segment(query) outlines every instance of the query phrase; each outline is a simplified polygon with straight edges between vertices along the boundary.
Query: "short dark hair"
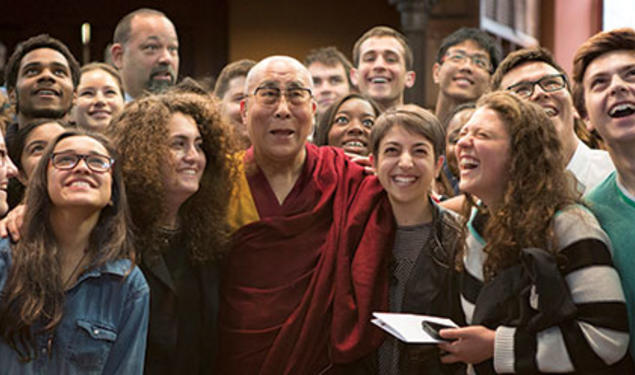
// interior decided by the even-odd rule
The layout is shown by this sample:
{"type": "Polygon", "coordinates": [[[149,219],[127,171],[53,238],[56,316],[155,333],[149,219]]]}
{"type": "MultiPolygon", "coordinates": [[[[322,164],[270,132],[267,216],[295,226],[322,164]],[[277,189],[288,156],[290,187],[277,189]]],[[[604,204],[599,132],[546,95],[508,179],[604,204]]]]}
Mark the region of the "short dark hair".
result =
{"type": "Polygon", "coordinates": [[[214,94],[219,98],[223,98],[229,88],[229,84],[232,79],[238,77],[246,77],[250,69],[255,65],[256,65],[256,61],[249,59],[242,59],[231,63],[225,66],[221,71],[216,81],[214,89],[214,94]]]}
{"type": "Polygon", "coordinates": [[[479,29],[462,27],[443,39],[437,54],[437,63],[441,63],[448,49],[453,46],[469,40],[473,41],[488,53],[492,67],[492,71],[497,69],[502,57],[502,52],[500,47],[496,40],[484,31],[479,29]]]}
{"type": "Polygon", "coordinates": [[[129,41],[131,32],[131,27],[132,19],[136,16],[158,16],[168,18],[163,12],[154,9],[146,8],[141,8],[127,14],[120,20],[116,26],[113,36],[113,43],[118,43],[124,45],[129,41]]]}
{"type": "Polygon", "coordinates": [[[71,72],[71,76],[74,88],[78,86],[80,75],[80,68],[79,64],[66,45],[59,40],[49,36],[48,34],[40,34],[19,43],[10,57],[7,63],[5,74],[6,87],[8,92],[15,89],[20,65],[22,58],[28,53],[34,50],[44,48],[49,48],[57,51],[63,55],[67,61],[71,72]]]}
{"type": "Polygon", "coordinates": [[[364,33],[355,43],[353,49],[353,63],[355,67],[359,67],[360,55],[360,51],[362,43],[371,38],[390,37],[395,38],[400,43],[404,50],[404,59],[407,70],[411,70],[413,66],[414,60],[412,49],[411,49],[405,36],[393,28],[386,26],[376,26],[364,33]]]}
{"type": "Polygon", "coordinates": [[[371,132],[369,145],[372,155],[377,159],[380,142],[393,127],[399,126],[411,133],[421,135],[430,141],[433,146],[435,161],[444,153],[445,145],[445,131],[436,116],[431,112],[415,104],[406,104],[392,107],[387,110],[377,118],[371,132]]]}
{"type": "Polygon", "coordinates": [[[314,143],[319,146],[323,146],[328,145],[328,135],[333,125],[335,116],[340,107],[346,102],[353,99],[357,99],[365,101],[369,103],[375,112],[375,116],[379,116],[381,112],[379,107],[374,100],[359,93],[350,93],[336,100],[331,106],[329,106],[323,114],[319,116],[317,129],[314,143]]]}
{"type": "Polygon", "coordinates": [[[31,132],[43,124],[55,123],[64,128],[70,128],[74,129],[71,124],[61,119],[54,119],[40,118],[28,123],[19,129],[17,122],[8,127],[5,137],[7,152],[10,158],[18,170],[22,170],[21,159],[24,150],[26,139],[31,132]]]}
{"type": "Polygon", "coordinates": [[[586,112],[583,82],[585,71],[593,60],[606,53],[618,50],[635,50],[635,30],[631,28],[621,28],[604,32],[596,34],[583,43],[575,53],[573,61],[573,81],[575,84],[573,90],[573,100],[577,110],[582,117],[586,117],[586,112]]]}
{"type": "Polygon", "coordinates": [[[530,48],[525,48],[512,52],[506,56],[492,75],[490,85],[492,90],[507,89],[499,87],[505,75],[520,65],[530,62],[543,62],[553,67],[560,73],[564,75],[567,82],[567,90],[571,91],[566,72],[555,60],[552,54],[547,49],[540,47],[534,47],[530,48]]]}

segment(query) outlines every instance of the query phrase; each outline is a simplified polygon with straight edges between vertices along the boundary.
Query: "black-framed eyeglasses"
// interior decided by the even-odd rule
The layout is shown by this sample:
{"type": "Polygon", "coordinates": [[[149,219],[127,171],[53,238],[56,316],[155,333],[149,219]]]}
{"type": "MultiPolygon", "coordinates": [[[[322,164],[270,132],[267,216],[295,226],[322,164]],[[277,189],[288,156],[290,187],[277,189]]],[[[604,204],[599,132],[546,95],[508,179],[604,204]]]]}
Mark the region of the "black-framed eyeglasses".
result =
{"type": "Polygon", "coordinates": [[[454,51],[452,52],[448,52],[443,58],[441,62],[449,61],[454,64],[459,65],[464,63],[468,58],[472,65],[487,72],[491,72],[493,67],[490,61],[484,56],[480,54],[468,54],[462,51],[454,51]]]}
{"type": "Polygon", "coordinates": [[[553,92],[565,88],[567,85],[567,81],[564,74],[553,74],[545,76],[538,80],[534,81],[522,81],[508,87],[506,88],[509,90],[524,98],[528,98],[532,96],[534,91],[535,85],[539,85],[544,92],[553,92]]]}
{"type": "Polygon", "coordinates": [[[255,96],[258,103],[265,105],[273,105],[278,103],[282,95],[284,94],[286,101],[292,105],[301,105],[307,103],[313,95],[309,88],[299,87],[291,87],[283,90],[276,87],[262,86],[255,89],[253,96],[255,96]]]}
{"type": "Polygon", "coordinates": [[[88,168],[92,171],[98,173],[103,173],[109,171],[115,161],[115,160],[107,156],[98,154],[79,154],[72,152],[61,152],[59,153],[53,153],[50,158],[53,166],[58,169],[63,170],[70,170],[76,167],[81,160],[84,160],[88,168]]]}

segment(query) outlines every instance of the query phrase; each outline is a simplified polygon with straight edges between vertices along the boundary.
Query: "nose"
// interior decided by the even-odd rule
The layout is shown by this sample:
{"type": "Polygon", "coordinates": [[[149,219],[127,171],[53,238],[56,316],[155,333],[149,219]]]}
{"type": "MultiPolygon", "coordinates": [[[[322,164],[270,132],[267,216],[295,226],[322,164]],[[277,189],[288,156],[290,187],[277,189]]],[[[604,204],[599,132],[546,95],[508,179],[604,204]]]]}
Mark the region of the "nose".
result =
{"type": "Polygon", "coordinates": [[[94,98],[93,102],[97,105],[104,105],[106,101],[106,98],[103,92],[100,91],[102,90],[98,90],[95,95],[94,98]]]}
{"type": "Polygon", "coordinates": [[[383,56],[381,55],[380,55],[373,61],[372,68],[376,70],[381,70],[385,69],[386,62],[383,56]]]}
{"type": "Polygon", "coordinates": [[[199,156],[202,151],[200,150],[196,144],[192,144],[187,147],[187,148],[184,155],[183,160],[189,162],[194,162],[199,156]]]}
{"type": "Polygon", "coordinates": [[[347,129],[346,130],[347,134],[356,135],[360,135],[364,133],[364,127],[358,119],[353,119],[348,125],[347,129]]]}
{"type": "Polygon", "coordinates": [[[88,166],[87,162],[85,158],[80,158],[80,159],[77,164],[73,169],[72,172],[75,173],[79,173],[88,174],[92,172],[88,166]]]}
{"type": "Polygon", "coordinates": [[[406,151],[402,152],[399,158],[399,164],[398,162],[399,167],[403,168],[407,168],[412,166],[413,164],[412,156],[411,156],[410,152],[406,151]]]}
{"type": "Polygon", "coordinates": [[[532,93],[530,97],[528,98],[532,101],[536,101],[540,99],[549,95],[538,83],[534,83],[532,93]]]}
{"type": "Polygon", "coordinates": [[[47,80],[50,81],[54,81],[55,79],[53,74],[51,70],[49,69],[42,69],[38,77],[38,82],[47,80]]]}
{"type": "Polygon", "coordinates": [[[627,84],[622,78],[619,74],[613,74],[611,78],[610,87],[610,92],[611,94],[615,94],[619,92],[625,92],[627,89],[627,84]]]}
{"type": "Polygon", "coordinates": [[[6,161],[5,159],[6,165],[6,172],[7,178],[12,178],[17,176],[18,174],[18,170],[16,166],[10,158],[9,156],[6,156],[6,161]]]}
{"type": "Polygon", "coordinates": [[[459,148],[466,148],[471,146],[472,140],[472,136],[466,133],[462,135],[458,138],[456,143],[455,150],[458,156],[458,152],[459,148]]]}
{"type": "Polygon", "coordinates": [[[175,53],[170,51],[169,47],[164,47],[166,48],[163,48],[158,60],[159,64],[168,65],[173,65],[173,61],[177,58],[176,57],[175,53]]]}
{"type": "Polygon", "coordinates": [[[277,104],[274,116],[279,119],[285,119],[290,118],[291,115],[290,110],[290,104],[287,100],[286,96],[282,92],[279,99],[279,101],[277,104]]]}

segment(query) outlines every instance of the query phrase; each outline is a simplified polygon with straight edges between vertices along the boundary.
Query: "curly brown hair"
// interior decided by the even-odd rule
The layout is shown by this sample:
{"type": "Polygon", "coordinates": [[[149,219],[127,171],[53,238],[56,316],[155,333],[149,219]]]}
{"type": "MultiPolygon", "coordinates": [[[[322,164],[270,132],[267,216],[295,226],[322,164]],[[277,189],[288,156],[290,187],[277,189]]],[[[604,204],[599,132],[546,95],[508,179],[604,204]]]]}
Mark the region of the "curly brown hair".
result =
{"type": "Polygon", "coordinates": [[[514,94],[503,91],[495,91],[481,97],[477,103],[477,109],[484,107],[494,110],[505,125],[510,138],[511,159],[508,173],[509,177],[505,190],[502,204],[495,212],[482,208],[488,216],[483,233],[487,243],[483,251],[489,255],[483,266],[484,278],[489,281],[498,271],[518,262],[521,248],[534,247],[552,250],[555,239],[550,220],[556,212],[571,204],[579,203],[579,195],[576,191],[574,177],[565,170],[565,163],[557,133],[551,121],[540,106],[520,98],[514,94]]]}
{"type": "Polygon", "coordinates": [[[227,207],[236,171],[235,160],[229,157],[236,148],[228,125],[222,120],[215,101],[211,96],[185,92],[173,89],[163,94],[144,97],[128,104],[119,118],[112,125],[112,135],[121,154],[127,192],[141,256],[156,256],[161,248],[160,221],[164,214],[165,188],[161,171],[168,158],[168,124],[174,113],[181,113],[190,117],[196,122],[203,141],[202,148],[207,159],[198,190],[181,205],[178,214],[182,236],[188,239],[189,258],[194,262],[204,262],[217,260],[227,247],[229,231],[226,221],[227,207]]]}

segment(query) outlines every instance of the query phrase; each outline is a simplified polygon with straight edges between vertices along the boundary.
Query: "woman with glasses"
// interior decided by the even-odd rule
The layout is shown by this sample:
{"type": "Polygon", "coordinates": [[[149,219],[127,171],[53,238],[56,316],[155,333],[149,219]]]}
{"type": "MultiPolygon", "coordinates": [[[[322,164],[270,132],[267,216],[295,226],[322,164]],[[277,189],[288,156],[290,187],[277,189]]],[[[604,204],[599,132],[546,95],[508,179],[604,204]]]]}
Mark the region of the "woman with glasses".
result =
{"type": "Polygon", "coordinates": [[[36,167],[26,192],[28,203],[20,242],[12,245],[7,238],[0,241],[0,360],[3,374],[37,374],[41,373],[70,374],[142,374],[146,342],[149,302],[149,289],[139,269],[134,266],[135,255],[129,230],[129,219],[121,169],[116,153],[107,140],[101,136],[78,131],[70,131],[62,134],[49,146],[36,167]]]}
{"type": "Polygon", "coordinates": [[[217,262],[224,251],[227,237],[226,214],[232,183],[231,153],[233,149],[229,128],[223,121],[212,100],[208,95],[173,91],[165,94],[150,96],[134,101],[112,126],[117,145],[123,156],[121,163],[124,173],[142,268],[150,285],[151,295],[150,321],[145,373],[150,374],[188,374],[211,373],[217,344],[216,322],[218,307],[218,277],[217,262]]]}
{"type": "Polygon", "coordinates": [[[462,362],[471,364],[469,373],[537,373],[620,374],[633,373],[626,358],[629,339],[626,308],[618,275],[612,265],[609,240],[590,211],[579,203],[572,176],[565,172],[565,163],[556,129],[542,108],[508,92],[498,91],[480,98],[475,112],[461,130],[456,148],[460,172],[460,189],[481,199],[481,203],[472,212],[467,225],[464,247],[459,259],[462,269],[461,302],[469,327],[441,330],[440,336],[456,341],[439,345],[448,354],[441,359],[447,363],[462,362]]]}
{"type": "Polygon", "coordinates": [[[373,100],[356,93],[352,93],[347,95],[336,101],[330,106],[320,118],[317,131],[315,143],[319,146],[329,145],[343,149],[348,154],[352,156],[361,156],[366,157],[370,153],[369,146],[369,137],[376,118],[380,112],[378,106],[373,100]]]}
{"type": "MultiPolygon", "coordinates": [[[[387,110],[377,120],[370,134],[371,160],[381,184],[387,193],[397,225],[395,241],[392,250],[392,279],[389,285],[389,307],[392,312],[414,313],[449,317],[460,324],[463,320],[459,302],[458,273],[454,272],[454,260],[460,227],[455,215],[437,206],[431,198],[431,194],[435,179],[440,173],[443,161],[444,132],[439,122],[433,114],[415,105],[401,105],[387,110]]],[[[431,373],[451,373],[461,368],[440,365],[437,347],[427,345],[401,346],[395,338],[387,337],[378,351],[378,374],[390,374],[431,373]]]]}

